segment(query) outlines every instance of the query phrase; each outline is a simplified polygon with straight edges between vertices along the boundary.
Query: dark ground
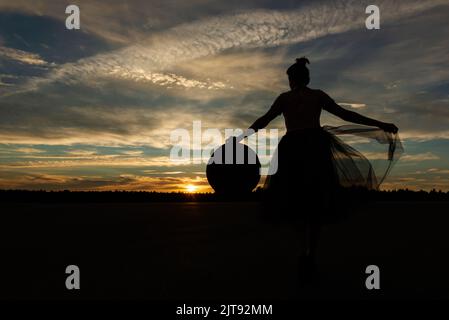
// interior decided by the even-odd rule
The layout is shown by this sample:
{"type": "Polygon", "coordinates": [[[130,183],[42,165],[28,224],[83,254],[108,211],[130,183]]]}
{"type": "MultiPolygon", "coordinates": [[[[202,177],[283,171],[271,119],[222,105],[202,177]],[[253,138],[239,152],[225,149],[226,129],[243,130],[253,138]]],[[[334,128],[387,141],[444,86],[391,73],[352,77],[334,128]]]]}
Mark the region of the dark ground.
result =
{"type": "Polygon", "coordinates": [[[176,203],[104,203],[72,204],[2,203],[0,218],[0,248],[2,256],[0,270],[0,298],[17,299],[76,299],[80,298],[159,299],[196,299],[209,300],[327,298],[390,298],[449,298],[449,202],[374,202],[344,223],[326,227],[320,243],[319,262],[320,282],[310,288],[297,289],[297,254],[300,244],[293,225],[269,223],[259,217],[260,205],[254,202],[180,202],[176,203]],[[81,272],[81,290],[68,291],[65,287],[65,267],[71,264],[79,265],[81,272]],[[380,290],[368,291],[365,287],[365,267],[372,264],[380,266],[380,290]]]}

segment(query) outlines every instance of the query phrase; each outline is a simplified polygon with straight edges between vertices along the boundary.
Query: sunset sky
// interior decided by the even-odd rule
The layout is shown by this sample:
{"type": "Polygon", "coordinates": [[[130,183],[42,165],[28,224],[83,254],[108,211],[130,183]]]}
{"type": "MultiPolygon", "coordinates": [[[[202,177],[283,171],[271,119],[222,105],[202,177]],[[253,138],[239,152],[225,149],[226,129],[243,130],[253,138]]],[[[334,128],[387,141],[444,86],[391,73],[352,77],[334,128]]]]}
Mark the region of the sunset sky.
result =
{"type": "MultiPolygon", "coordinates": [[[[343,106],[379,120],[395,123],[399,128],[405,151],[382,188],[436,189],[449,190],[449,0],[369,1],[293,1],[271,0],[246,1],[222,0],[140,0],[84,1],[0,0],[0,189],[104,190],[209,191],[204,164],[181,164],[170,161],[170,131],[180,128],[191,130],[193,121],[202,121],[204,128],[245,128],[266,111],[277,96],[289,88],[284,70],[298,57],[306,56],[311,60],[311,87],[324,90],[343,106]],[[381,9],[381,30],[366,30],[365,7],[374,3],[381,9]],[[68,4],[77,4],[81,12],[81,30],[67,30],[65,8],[68,4]]],[[[323,112],[322,124],[339,125],[345,122],[323,112]]],[[[268,127],[283,129],[283,120],[280,116],[268,127]]]]}

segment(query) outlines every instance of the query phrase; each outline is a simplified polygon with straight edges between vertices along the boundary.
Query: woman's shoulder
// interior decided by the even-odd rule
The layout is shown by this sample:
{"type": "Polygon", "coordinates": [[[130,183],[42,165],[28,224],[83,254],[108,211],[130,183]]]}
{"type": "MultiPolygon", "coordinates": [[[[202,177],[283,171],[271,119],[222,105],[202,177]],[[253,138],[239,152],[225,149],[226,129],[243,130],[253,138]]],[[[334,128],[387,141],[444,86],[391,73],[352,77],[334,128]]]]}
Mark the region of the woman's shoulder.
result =
{"type": "Polygon", "coordinates": [[[332,100],[328,94],[324,91],[320,89],[316,89],[308,88],[310,90],[310,94],[318,99],[318,100],[326,102],[330,100],[332,100]]]}
{"type": "MultiPolygon", "coordinates": [[[[327,96],[327,95],[323,90],[319,89],[312,88],[308,87],[304,87],[306,88],[301,89],[303,94],[307,94],[307,95],[320,97],[327,96]]],[[[294,96],[298,93],[297,92],[296,90],[292,90],[281,93],[279,96],[279,98],[285,97],[294,96]]]]}
{"type": "Polygon", "coordinates": [[[290,90],[291,91],[286,91],[279,94],[278,98],[282,98],[287,96],[291,94],[292,91],[290,90]]]}
{"type": "Polygon", "coordinates": [[[320,95],[325,95],[325,92],[323,90],[319,89],[318,89],[307,87],[307,88],[311,94],[319,95],[322,96],[320,95]]]}
{"type": "Polygon", "coordinates": [[[286,101],[286,99],[287,101],[290,95],[291,95],[291,91],[286,91],[281,93],[280,93],[277,97],[275,101],[275,102],[280,103],[282,103],[286,101]]]}

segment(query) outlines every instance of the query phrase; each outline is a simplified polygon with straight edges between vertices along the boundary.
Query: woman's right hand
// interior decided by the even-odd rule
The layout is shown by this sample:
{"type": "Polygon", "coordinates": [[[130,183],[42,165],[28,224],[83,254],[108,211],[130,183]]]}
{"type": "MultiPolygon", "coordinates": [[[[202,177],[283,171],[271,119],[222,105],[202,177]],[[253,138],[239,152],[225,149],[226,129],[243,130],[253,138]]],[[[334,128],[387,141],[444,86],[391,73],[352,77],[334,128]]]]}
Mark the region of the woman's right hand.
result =
{"type": "Polygon", "coordinates": [[[380,128],[387,132],[393,133],[397,133],[398,132],[398,128],[392,123],[383,123],[378,127],[380,128]]]}

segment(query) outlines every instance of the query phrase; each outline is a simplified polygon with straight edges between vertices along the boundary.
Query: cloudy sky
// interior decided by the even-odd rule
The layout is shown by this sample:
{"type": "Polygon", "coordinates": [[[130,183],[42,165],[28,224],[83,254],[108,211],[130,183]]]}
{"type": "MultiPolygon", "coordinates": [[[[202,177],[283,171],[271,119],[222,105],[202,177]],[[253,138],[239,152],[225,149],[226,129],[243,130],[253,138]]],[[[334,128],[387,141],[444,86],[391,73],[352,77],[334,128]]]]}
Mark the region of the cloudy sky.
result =
{"type": "MultiPolygon", "coordinates": [[[[405,151],[383,188],[438,189],[449,190],[449,27],[449,0],[369,1],[295,1],[265,0],[250,1],[218,0],[147,0],[75,1],[81,12],[81,30],[66,30],[65,2],[55,0],[0,0],[0,188],[95,190],[155,190],[162,191],[185,190],[191,184],[199,191],[208,191],[204,164],[173,163],[169,158],[171,146],[170,131],[182,128],[192,131],[192,121],[201,121],[203,128],[245,128],[266,111],[278,94],[289,89],[284,71],[297,57],[306,56],[311,60],[312,87],[322,89],[345,107],[384,121],[393,122],[399,127],[405,151]],[[365,8],[374,3],[380,8],[381,30],[367,30],[365,8]]],[[[323,113],[322,124],[339,125],[345,122],[323,113]]],[[[284,120],[280,117],[269,126],[282,129],[284,120]]]]}

